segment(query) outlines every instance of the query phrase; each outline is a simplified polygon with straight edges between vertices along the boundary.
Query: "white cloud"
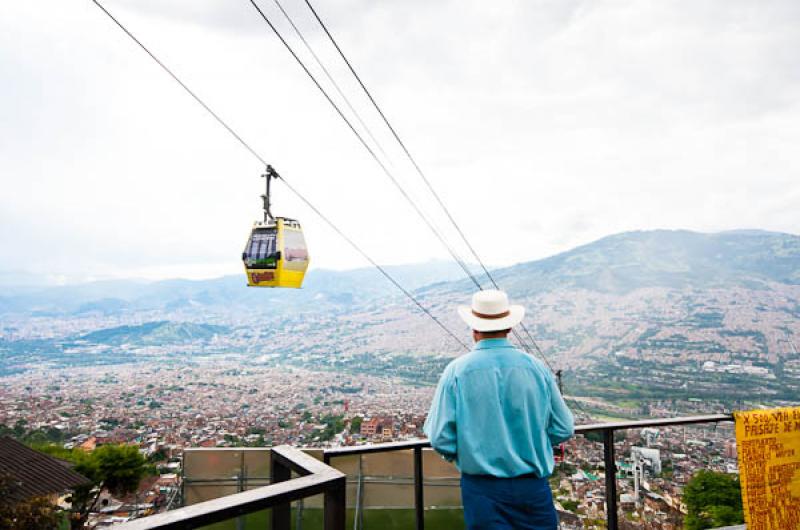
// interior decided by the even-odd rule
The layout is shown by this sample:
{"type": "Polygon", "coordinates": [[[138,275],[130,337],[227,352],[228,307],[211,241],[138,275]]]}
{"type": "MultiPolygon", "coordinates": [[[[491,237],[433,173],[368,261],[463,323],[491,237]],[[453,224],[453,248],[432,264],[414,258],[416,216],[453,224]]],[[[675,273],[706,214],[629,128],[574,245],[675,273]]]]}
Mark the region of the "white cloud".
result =
{"type": "MultiPolygon", "coordinates": [[[[496,265],[537,258],[619,230],[665,227],[711,230],[748,227],[800,232],[800,155],[795,148],[799,132],[800,8],[795,1],[600,2],[378,2],[351,1],[315,4],[484,259],[496,265]]],[[[0,180],[0,269],[69,276],[151,275],[239,269],[239,255],[251,223],[259,214],[260,166],[90,3],[49,1],[8,5],[0,22],[0,180]]],[[[381,263],[413,262],[447,256],[246,2],[108,1],[106,6],[304,193],[381,263]]],[[[358,267],[364,262],[306,207],[279,184],[274,210],[300,218],[307,230],[314,266],[358,267]]],[[[283,0],[373,126],[380,125],[300,0],[283,0]]],[[[401,179],[429,212],[436,207],[394,145],[390,149],[401,179]]],[[[261,0],[263,9],[280,20],[272,2],[261,0]]],[[[379,135],[390,146],[387,131],[379,135]]]]}

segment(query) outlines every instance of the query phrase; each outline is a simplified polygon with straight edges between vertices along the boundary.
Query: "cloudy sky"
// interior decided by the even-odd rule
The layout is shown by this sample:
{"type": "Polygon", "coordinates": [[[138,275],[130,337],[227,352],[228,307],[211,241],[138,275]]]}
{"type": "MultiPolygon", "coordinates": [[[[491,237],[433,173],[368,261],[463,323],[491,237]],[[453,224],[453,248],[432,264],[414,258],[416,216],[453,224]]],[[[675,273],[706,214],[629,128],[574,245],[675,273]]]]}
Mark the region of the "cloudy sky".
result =
{"type": "MultiPolygon", "coordinates": [[[[618,231],[676,227],[704,231],[754,227],[800,234],[800,3],[796,1],[625,1],[621,0],[485,1],[414,1],[318,0],[315,5],[480,254],[490,264],[501,265],[540,258],[618,231]]],[[[236,272],[250,225],[260,215],[261,166],[88,0],[40,0],[4,3],[0,25],[0,273],[28,273],[52,282],[114,277],[204,277],[236,272]]],[[[380,263],[408,263],[449,256],[260,19],[248,0],[108,0],[104,4],[313,203],[380,263]]],[[[454,234],[320,30],[302,0],[283,0],[287,9],[377,135],[402,183],[456,245],[454,234]]],[[[281,184],[275,187],[274,212],[302,220],[316,268],[362,267],[366,262],[281,184]]],[[[271,0],[258,0],[315,72],[319,72],[271,0]]]]}

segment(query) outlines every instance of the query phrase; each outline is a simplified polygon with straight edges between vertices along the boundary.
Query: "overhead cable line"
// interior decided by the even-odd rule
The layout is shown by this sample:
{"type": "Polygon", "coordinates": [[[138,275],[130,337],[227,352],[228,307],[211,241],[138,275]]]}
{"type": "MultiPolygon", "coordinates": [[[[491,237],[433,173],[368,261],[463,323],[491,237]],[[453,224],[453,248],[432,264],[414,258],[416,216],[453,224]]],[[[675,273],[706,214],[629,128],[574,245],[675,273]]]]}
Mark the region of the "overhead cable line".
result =
{"type": "MultiPolygon", "coordinates": [[[[335,48],[385,124],[441,208],[473,256],[477,261],[485,274],[495,288],[500,289],[490,272],[439,195],[386,116],[379,105],[350,62],[318,13],[309,0],[304,0],[307,5],[335,48]]],[[[535,348],[539,355],[551,370],[555,372],[536,341],[523,322],[521,326],[528,338],[535,348]]],[[[528,349],[518,333],[514,330],[514,335],[527,351],[528,349]]],[[[472,277],[474,283],[481,289],[480,284],[472,277]]]]}
{"type": "Polygon", "coordinates": [[[297,36],[314,59],[317,64],[338,93],[354,116],[378,149],[389,162],[389,156],[375,136],[370,128],[364,121],[359,113],[354,107],[339,85],[322,62],[288,13],[279,0],[274,0],[274,2],[291,26],[297,36]]]}
{"type": "Polygon", "coordinates": [[[247,150],[265,166],[269,164],[246,142],[217,114],[198,96],[185,84],[140,41],[123,25],[101,4],[96,0],[92,0],[95,5],[99,8],[124,32],[168,74],[225,129],[247,150]]]}
{"type": "MultiPolygon", "coordinates": [[[[465,343],[448,328],[380,265],[375,261],[360,247],[292,185],[282,177],[281,178],[287,188],[313,211],[331,228],[417,306],[425,314],[465,349],[469,349],[465,343]]],[[[117,19],[97,0],[90,0],[101,10],[167,73],[250,153],[260,162],[264,165],[268,165],[265,159],[261,156],[194,92],[184,83],[117,19]]]]}
{"type": "Polygon", "coordinates": [[[466,266],[463,260],[447,242],[438,230],[409,195],[386,165],[384,164],[323,87],[285,39],[276,27],[254,0],[249,0],[258,13],[318,89],[366,150],[375,161],[401,194],[425,223],[458,264],[476,285],[480,289],[480,284],[466,266]]]}
{"type": "MultiPolygon", "coordinates": [[[[439,195],[366,86],[309,0],[304,0],[329,39],[401,148],[455,229],[494,287],[500,289],[492,275],[439,195]]],[[[480,290],[484,290],[480,283],[468,268],[464,260],[445,241],[443,237],[425,216],[367,144],[318,82],[298,56],[254,0],[249,0],[264,20],[348,126],[405,198],[410,203],[469,278],[480,290]]],[[[278,0],[274,1],[305,46],[374,142],[385,156],[386,153],[350,103],[319,58],[278,0]]],[[[557,373],[524,323],[520,322],[521,327],[541,359],[553,373],[557,373]]],[[[512,330],[512,334],[527,353],[533,353],[526,342],[517,330],[512,330]]]]}
{"type": "MultiPolygon", "coordinates": [[[[471,281],[476,285],[479,290],[483,290],[482,286],[475,276],[469,269],[464,261],[444,239],[440,232],[436,229],[406,192],[393,175],[378,157],[321,85],[260,7],[256,4],[255,0],[249,0],[261,16],[308,76],[332,106],[392,182],[449,252],[471,281]]],[[[334,40],[314,10],[310,3],[308,4],[314,14],[367,95],[401,146],[420,174],[431,191],[474,255],[478,257],[474,250],[434,189],[390,124],[385,116],[334,40]]],[[[306,39],[278,0],[273,0],[312,56],[356,116],[378,148],[385,154],[384,150],[350,103],[306,39]]],[[[519,343],[529,354],[533,353],[517,330],[512,330],[513,334],[519,343]]],[[[481,261],[481,265],[497,289],[497,286],[481,261]]],[[[545,362],[553,370],[545,358],[545,362]]]]}
{"type": "Polygon", "coordinates": [[[468,240],[460,227],[432,185],[429,180],[408,149],[374,98],[372,94],[365,85],[360,77],[315,9],[309,0],[304,0],[318,22],[358,83],[389,130],[398,143],[409,160],[458,233],[493,284],[498,289],[497,285],[491,277],[488,270],[468,240]]]}

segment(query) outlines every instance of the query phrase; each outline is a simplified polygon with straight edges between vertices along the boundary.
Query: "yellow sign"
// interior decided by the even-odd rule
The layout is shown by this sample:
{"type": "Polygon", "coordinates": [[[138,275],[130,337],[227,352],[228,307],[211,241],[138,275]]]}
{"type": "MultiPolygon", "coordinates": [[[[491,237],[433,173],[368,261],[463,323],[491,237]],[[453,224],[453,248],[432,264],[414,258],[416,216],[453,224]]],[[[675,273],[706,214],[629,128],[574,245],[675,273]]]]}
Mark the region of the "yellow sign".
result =
{"type": "Polygon", "coordinates": [[[800,408],[769,409],[735,413],[738,455],[744,512],[748,530],[800,530],[800,408]]]}

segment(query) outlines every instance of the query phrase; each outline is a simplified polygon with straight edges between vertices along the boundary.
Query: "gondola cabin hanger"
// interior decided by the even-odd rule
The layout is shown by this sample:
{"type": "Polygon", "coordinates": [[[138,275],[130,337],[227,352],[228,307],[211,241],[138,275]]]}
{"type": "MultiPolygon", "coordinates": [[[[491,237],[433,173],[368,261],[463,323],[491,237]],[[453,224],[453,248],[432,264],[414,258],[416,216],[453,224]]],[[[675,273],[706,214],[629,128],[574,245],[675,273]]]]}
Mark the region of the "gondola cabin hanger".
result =
{"type": "Polygon", "coordinates": [[[284,217],[273,217],[271,211],[270,195],[271,179],[281,178],[271,166],[267,166],[266,173],[262,175],[266,180],[266,192],[263,196],[264,219],[254,223],[242,257],[249,287],[268,287],[301,288],[309,262],[309,258],[303,232],[300,223],[296,220],[284,217]]]}

